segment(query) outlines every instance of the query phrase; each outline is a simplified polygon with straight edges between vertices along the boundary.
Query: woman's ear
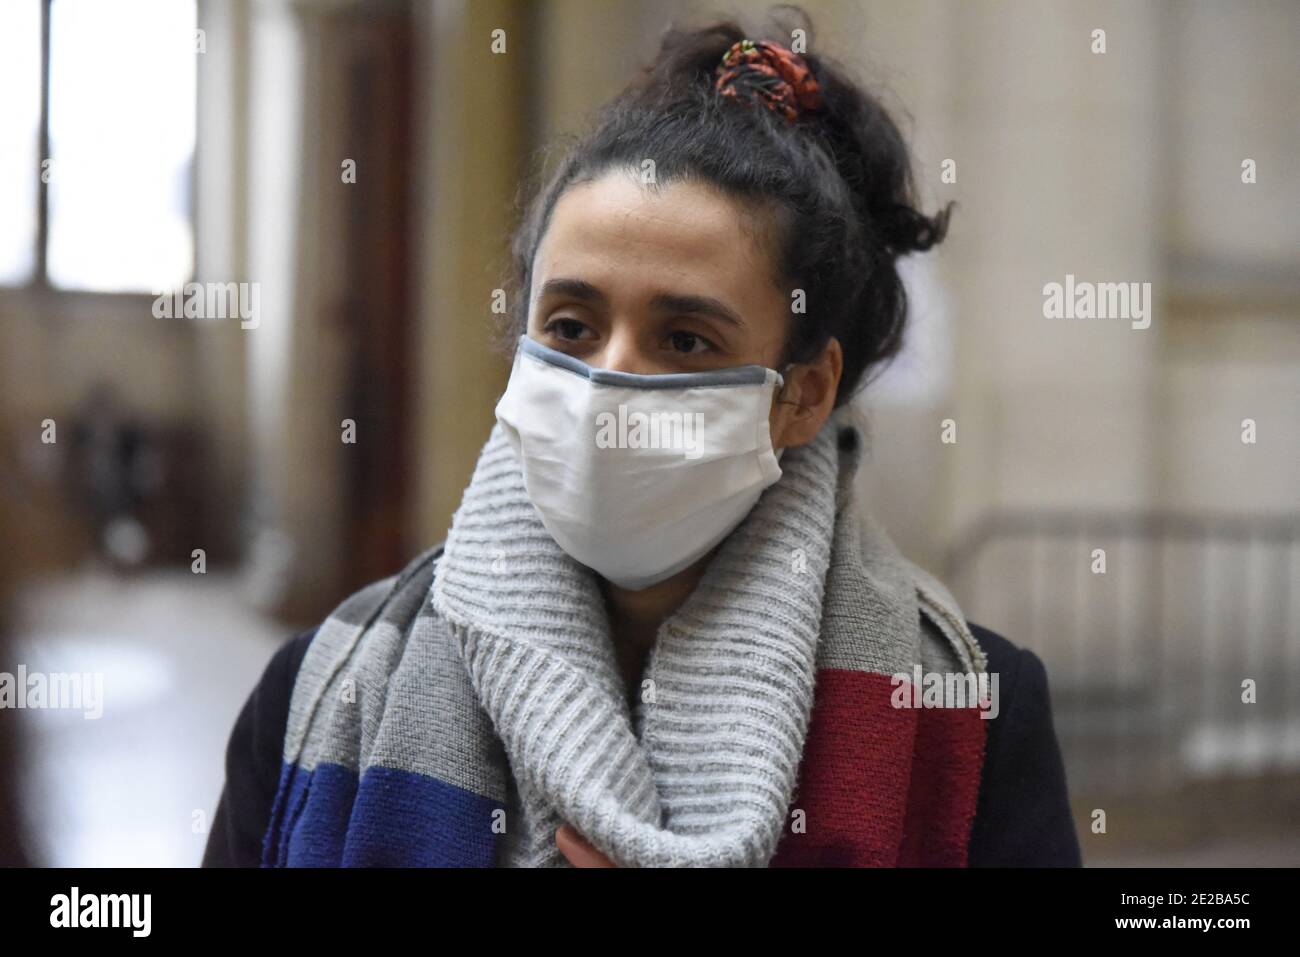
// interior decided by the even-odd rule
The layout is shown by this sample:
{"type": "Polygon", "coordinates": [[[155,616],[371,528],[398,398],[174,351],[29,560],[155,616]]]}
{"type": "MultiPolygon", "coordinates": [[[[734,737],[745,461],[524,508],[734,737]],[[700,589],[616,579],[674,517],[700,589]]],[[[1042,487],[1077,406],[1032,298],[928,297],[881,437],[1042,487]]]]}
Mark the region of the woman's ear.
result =
{"type": "Polygon", "coordinates": [[[842,349],[837,339],[832,337],[817,357],[810,361],[796,365],[785,375],[785,385],[776,396],[770,418],[773,449],[803,445],[814,438],[833,410],[843,367],[842,349]]]}

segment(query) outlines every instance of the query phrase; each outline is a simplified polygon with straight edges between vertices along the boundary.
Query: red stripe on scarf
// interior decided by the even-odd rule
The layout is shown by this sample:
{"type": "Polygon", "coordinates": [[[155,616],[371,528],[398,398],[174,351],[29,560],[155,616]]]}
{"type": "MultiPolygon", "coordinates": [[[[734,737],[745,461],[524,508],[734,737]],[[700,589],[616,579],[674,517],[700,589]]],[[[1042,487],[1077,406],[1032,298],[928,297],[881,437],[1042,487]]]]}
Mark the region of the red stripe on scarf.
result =
{"type": "Polygon", "coordinates": [[[980,784],[987,724],[975,708],[894,708],[891,701],[895,688],[889,675],[840,669],[819,669],[810,725],[791,812],[803,811],[805,832],[788,830],[778,845],[771,867],[828,866],[965,866],[980,784]]]}

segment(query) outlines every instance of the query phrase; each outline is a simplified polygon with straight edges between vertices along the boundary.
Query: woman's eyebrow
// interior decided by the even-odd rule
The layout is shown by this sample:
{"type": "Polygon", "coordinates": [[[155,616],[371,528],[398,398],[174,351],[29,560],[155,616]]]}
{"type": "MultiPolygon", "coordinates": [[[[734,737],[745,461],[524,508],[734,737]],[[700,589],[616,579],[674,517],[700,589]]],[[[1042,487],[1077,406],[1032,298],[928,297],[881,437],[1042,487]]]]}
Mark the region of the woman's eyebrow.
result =
{"type": "MultiPolygon", "coordinates": [[[[668,313],[708,315],[743,328],[745,324],[739,315],[722,301],[712,297],[690,294],[659,293],[652,298],[650,305],[654,311],[668,313]]],[[[600,289],[587,281],[571,278],[558,277],[547,280],[540,288],[539,297],[550,295],[567,296],[581,301],[602,305],[608,305],[608,298],[600,289]]]]}
{"type": "Polygon", "coordinates": [[[538,296],[555,295],[568,296],[585,302],[589,302],[602,305],[607,304],[607,298],[604,293],[595,286],[583,280],[570,278],[554,278],[546,281],[542,286],[538,296]]]}
{"type": "Polygon", "coordinates": [[[651,301],[651,308],[657,311],[664,312],[709,315],[743,328],[744,323],[738,314],[724,303],[712,297],[684,294],[658,294],[651,301]]]}

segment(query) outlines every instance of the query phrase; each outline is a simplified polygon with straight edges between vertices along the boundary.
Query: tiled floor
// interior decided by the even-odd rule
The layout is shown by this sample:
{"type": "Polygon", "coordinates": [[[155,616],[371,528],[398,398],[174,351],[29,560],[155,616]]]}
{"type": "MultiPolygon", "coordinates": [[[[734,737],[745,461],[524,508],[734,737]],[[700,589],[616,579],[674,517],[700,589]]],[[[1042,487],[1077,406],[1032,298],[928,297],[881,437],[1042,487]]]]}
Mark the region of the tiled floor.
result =
{"type": "Polygon", "coordinates": [[[1084,864],[1089,867],[1222,867],[1249,868],[1254,867],[1295,868],[1300,860],[1300,836],[1293,827],[1274,836],[1213,840],[1181,849],[1121,849],[1113,851],[1106,847],[1102,839],[1089,835],[1082,836],[1084,864]]]}
{"type": "Polygon", "coordinates": [[[279,643],[289,638],[290,630],[256,613],[242,597],[237,579],[229,573],[190,574],[182,570],[121,579],[99,569],[27,588],[20,606],[15,660],[34,672],[103,673],[103,714],[95,720],[76,710],[28,709],[20,712],[26,758],[20,771],[31,854],[43,866],[195,866],[199,862],[223,778],[224,748],[237,713],[279,643]]]}

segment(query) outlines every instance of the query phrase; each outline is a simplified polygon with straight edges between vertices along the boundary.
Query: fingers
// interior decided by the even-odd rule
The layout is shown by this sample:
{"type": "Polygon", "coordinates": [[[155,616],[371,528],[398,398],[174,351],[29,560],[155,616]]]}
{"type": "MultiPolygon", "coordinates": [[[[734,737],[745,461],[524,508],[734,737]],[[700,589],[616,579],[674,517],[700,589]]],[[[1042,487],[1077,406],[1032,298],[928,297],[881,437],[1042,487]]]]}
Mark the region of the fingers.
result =
{"type": "Polygon", "coordinates": [[[613,863],[568,824],[564,824],[556,831],[556,844],[560,851],[574,867],[616,867],[613,863]]]}

